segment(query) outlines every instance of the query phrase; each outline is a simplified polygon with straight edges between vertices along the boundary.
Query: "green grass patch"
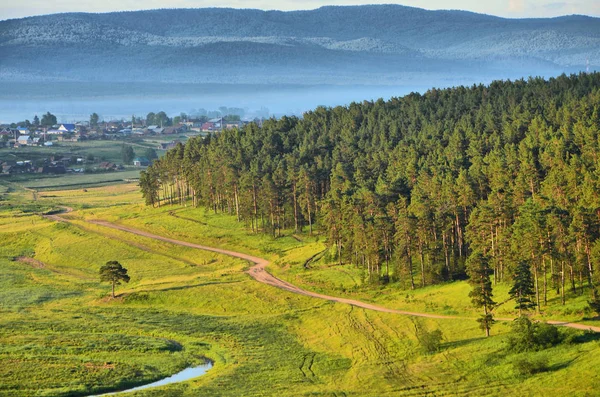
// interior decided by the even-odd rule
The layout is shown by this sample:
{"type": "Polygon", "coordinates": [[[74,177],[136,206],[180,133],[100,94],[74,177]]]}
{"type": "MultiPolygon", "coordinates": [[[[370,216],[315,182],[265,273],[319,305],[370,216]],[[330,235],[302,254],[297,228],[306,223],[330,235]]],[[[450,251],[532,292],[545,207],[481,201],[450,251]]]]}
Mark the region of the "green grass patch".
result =
{"type": "MultiPolygon", "coordinates": [[[[279,238],[252,233],[232,217],[184,206],[150,208],[143,206],[135,185],[42,192],[31,208],[31,193],[17,189],[6,192],[11,204],[0,211],[0,396],[81,396],[150,382],[211,359],[216,366],[198,379],[135,393],[143,396],[252,395],[394,396],[403,395],[593,395],[600,386],[600,342],[594,335],[572,330],[564,343],[538,351],[523,353],[509,351],[511,323],[499,322],[492,329],[493,337],[485,338],[474,319],[414,319],[406,316],[376,312],[302,296],[257,283],[244,273],[248,263],[221,255],[162,242],[86,222],[95,219],[107,220],[161,235],[207,245],[228,248],[269,258],[271,272],[304,288],[369,301],[391,308],[474,317],[480,314],[468,304],[468,285],[462,281],[405,292],[392,283],[384,287],[368,285],[360,268],[334,263],[325,256],[307,264],[307,260],[327,248],[321,236],[293,238],[290,232],[279,238]],[[108,260],[118,260],[128,269],[132,281],[117,288],[118,299],[109,299],[110,285],[99,283],[98,268],[108,260]],[[57,223],[37,216],[39,207],[55,208],[60,205],[73,206],[72,223],[57,223]]],[[[582,319],[585,297],[571,296],[563,307],[551,295],[544,316],[582,319]]],[[[511,301],[496,308],[497,316],[515,314],[511,301]]],[[[496,301],[501,302],[507,297],[508,285],[495,286],[496,301]]]]}

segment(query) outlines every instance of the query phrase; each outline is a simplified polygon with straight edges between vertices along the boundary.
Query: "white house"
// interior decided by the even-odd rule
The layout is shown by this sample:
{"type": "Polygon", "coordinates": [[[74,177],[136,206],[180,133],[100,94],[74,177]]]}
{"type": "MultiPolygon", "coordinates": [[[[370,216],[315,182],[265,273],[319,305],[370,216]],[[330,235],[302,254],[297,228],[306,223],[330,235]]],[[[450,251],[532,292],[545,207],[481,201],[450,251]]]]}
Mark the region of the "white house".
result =
{"type": "Polygon", "coordinates": [[[25,135],[21,135],[17,140],[18,145],[23,146],[31,145],[33,142],[31,136],[25,135]]]}
{"type": "Polygon", "coordinates": [[[61,124],[58,130],[63,132],[72,133],[76,131],[76,127],[75,124],[61,124]]]}

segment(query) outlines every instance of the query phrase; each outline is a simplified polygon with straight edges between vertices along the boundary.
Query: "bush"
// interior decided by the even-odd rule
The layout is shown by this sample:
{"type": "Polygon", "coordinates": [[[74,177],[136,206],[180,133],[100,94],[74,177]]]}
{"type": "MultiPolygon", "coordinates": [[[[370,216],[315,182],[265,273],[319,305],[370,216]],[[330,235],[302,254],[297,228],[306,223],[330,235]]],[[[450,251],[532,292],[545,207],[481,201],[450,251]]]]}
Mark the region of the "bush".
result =
{"type": "Polygon", "coordinates": [[[529,376],[538,373],[545,372],[549,370],[548,359],[545,357],[541,357],[539,358],[522,358],[515,361],[513,365],[515,369],[520,375],[524,375],[529,376]]]}
{"type": "Polygon", "coordinates": [[[515,352],[534,351],[538,351],[560,344],[564,338],[558,328],[544,323],[534,322],[523,316],[515,320],[512,326],[512,331],[508,339],[508,350],[515,352]]]}
{"type": "Polygon", "coordinates": [[[596,290],[594,290],[593,297],[591,301],[588,301],[588,305],[590,309],[598,315],[600,315],[600,299],[596,290]]]}
{"type": "Polygon", "coordinates": [[[434,353],[440,350],[441,343],[443,340],[443,334],[441,330],[437,329],[430,331],[423,324],[423,323],[417,320],[413,320],[413,324],[415,328],[415,335],[423,352],[423,353],[430,354],[434,353]]]}

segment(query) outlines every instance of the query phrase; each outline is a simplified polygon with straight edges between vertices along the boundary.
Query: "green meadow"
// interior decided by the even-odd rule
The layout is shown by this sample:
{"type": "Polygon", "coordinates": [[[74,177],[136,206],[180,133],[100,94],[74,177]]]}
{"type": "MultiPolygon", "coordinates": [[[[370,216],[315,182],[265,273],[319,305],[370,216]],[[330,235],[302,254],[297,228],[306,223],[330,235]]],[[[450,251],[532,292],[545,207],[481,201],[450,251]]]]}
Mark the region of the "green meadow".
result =
{"type": "MultiPolygon", "coordinates": [[[[475,319],[480,313],[469,305],[469,286],[462,281],[412,291],[400,290],[397,285],[370,286],[359,268],[338,264],[328,256],[324,236],[286,233],[280,239],[253,233],[233,217],[189,206],[145,207],[135,183],[69,190],[45,190],[34,194],[13,184],[0,187],[0,396],[83,396],[145,384],[210,360],[215,366],[203,376],[189,381],[132,393],[136,396],[273,396],[416,396],[423,395],[450,396],[545,395],[594,396],[600,388],[600,339],[594,334],[560,328],[567,340],[556,347],[525,353],[512,353],[507,350],[510,322],[497,322],[486,339],[475,319]],[[244,272],[250,266],[244,260],[167,243],[94,224],[89,220],[103,220],[194,243],[230,249],[270,259],[269,271],[281,278],[309,290],[367,301],[391,308],[464,317],[460,319],[427,319],[377,312],[294,294],[255,281],[244,272]],[[111,285],[99,282],[98,269],[108,260],[118,260],[128,271],[132,281],[117,287],[117,299],[109,299],[111,285]],[[62,205],[74,208],[67,223],[51,221],[40,215],[62,205]],[[441,339],[435,349],[427,349],[427,336],[436,330],[441,331],[441,339]],[[522,371],[523,362],[544,362],[542,371],[522,371]]],[[[563,307],[553,290],[548,292],[548,302],[538,319],[560,319],[595,324],[584,297],[573,295],[563,307]]],[[[498,317],[515,317],[514,303],[507,300],[509,285],[500,284],[494,287],[498,317]]]]}

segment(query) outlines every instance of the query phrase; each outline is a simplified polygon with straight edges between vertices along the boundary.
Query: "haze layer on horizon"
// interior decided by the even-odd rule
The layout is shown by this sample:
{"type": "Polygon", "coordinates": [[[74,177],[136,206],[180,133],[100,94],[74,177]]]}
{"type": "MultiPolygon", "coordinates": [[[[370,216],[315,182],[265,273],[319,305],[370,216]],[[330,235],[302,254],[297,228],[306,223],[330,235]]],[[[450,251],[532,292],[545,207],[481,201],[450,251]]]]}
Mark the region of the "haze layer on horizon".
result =
{"type": "Polygon", "coordinates": [[[19,2],[0,2],[0,20],[57,13],[74,12],[87,12],[94,13],[118,11],[130,11],[148,9],[171,8],[193,8],[216,7],[251,8],[266,10],[280,10],[285,11],[313,9],[328,5],[396,4],[433,10],[446,9],[455,9],[510,18],[542,18],[576,14],[595,16],[600,16],[600,2],[596,0],[488,0],[483,2],[479,0],[455,0],[450,3],[446,0],[405,0],[401,2],[395,2],[391,0],[238,0],[64,0],[57,2],[50,2],[46,0],[23,0],[19,2]]]}

